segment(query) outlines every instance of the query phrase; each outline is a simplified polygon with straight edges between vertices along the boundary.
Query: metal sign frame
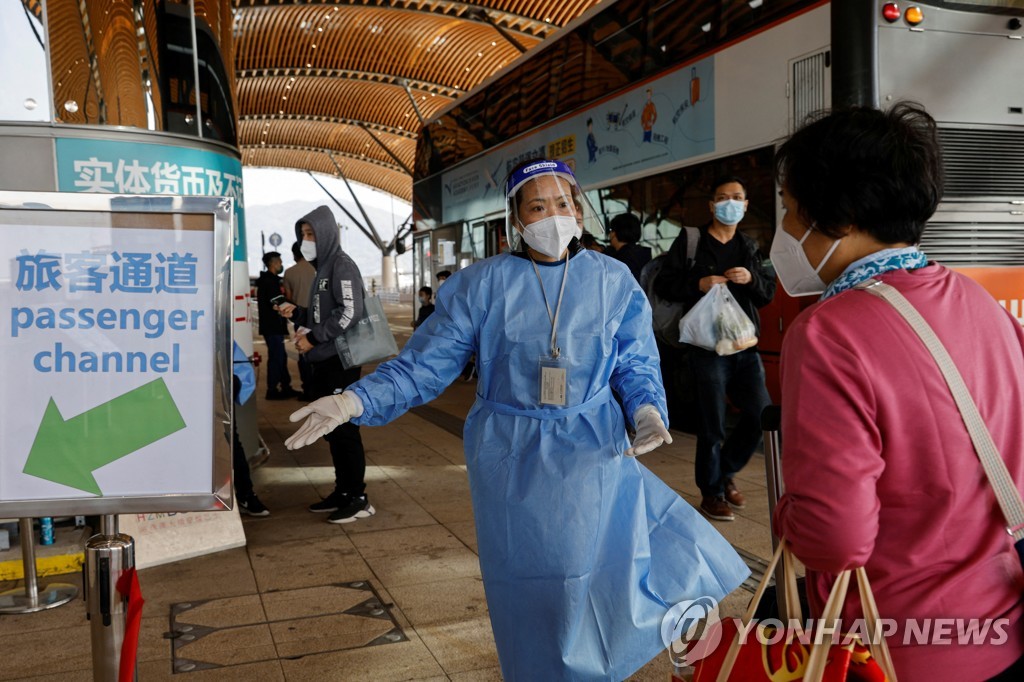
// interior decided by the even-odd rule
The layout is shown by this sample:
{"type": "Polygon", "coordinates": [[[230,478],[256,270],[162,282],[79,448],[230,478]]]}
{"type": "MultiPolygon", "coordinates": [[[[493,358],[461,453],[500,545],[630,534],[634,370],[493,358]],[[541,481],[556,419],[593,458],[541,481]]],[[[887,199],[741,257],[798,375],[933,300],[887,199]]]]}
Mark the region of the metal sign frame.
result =
{"type": "Polygon", "coordinates": [[[195,214],[210,215],[213,220],[213,272],[214,338],[213,344],[214,366],[211,459],[211,490],[201,493],[132,495],[22,500],[0,500],[0,516],[9,517],[79,515],[230,510],[233,504],[231,447],[233,385],[232,376],[232,299],[231,294],[232,252],[234,225],[233,200],[229,198],[155,195],[138,196],[59,192],[20,192],[0,191],[0,212],[9,210],[107,214],[128,213],[147,213],[172,215],[195,214]]]}

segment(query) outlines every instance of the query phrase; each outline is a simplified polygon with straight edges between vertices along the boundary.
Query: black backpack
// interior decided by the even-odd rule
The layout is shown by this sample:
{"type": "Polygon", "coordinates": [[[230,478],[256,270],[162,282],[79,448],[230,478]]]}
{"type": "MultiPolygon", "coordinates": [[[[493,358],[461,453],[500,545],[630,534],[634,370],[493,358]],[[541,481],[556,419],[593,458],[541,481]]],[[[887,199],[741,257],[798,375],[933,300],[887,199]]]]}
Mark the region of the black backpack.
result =
{"type": "MultiPolygon", "coordinates": [[[[664,265],[667,254],[661,254],[643,267],[639,283],[647,296],[652,309],[653,330],[657,339],[668,346],[682,349],[686,344],[679,342],[679,322],[687,310],[683,302],[666,300],[660,297],[655,291],[654,283],[664,265]]],[[[699,228],[683,226],[680,238],[685,234],[686,244],[686,267],[690,267],[694,261],[700,236],[699,228]]]]}

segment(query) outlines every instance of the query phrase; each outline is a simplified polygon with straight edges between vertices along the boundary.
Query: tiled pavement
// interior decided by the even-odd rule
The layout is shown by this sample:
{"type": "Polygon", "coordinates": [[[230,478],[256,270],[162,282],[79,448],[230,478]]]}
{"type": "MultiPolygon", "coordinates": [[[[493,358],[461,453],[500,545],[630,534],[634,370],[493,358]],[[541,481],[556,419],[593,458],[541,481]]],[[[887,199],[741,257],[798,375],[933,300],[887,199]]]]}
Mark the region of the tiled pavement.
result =
{"type": "MultiPolygon", "coordinates": [[[[196,682],[203,680],[387,681],[402,680],[481,682],[501,679],[480,576],[473,519],[458,425],[473,400],[475,384],[458,381],[426,410],[405,415],[387,427],[362,429],[368,463],[368,494],[377,511],[374,517],[342,526],[327,524],[323,515],[310,514],[304,507],[333,489],[333,471],[324,441],[297,452],[285,451],[282,440],[293,431],[287,415],[300,404],[292,401],[260,403],[261,433],[272,453],[268,463],[254,472],[258,495],[273,512],[268,518],[244,518],[247,547],[144,570],[140,574],[145,606],[139,650],[139,679],[196,682]]],[[[0,616],[0,680],[24,679],[72,682],[91,680],[89,631],[81,601],[51,611],[21,616],[0,616]]],[[[770,550],[763,459],[758,455],[736,479],[749,501],[735,522],[716,525],[739,550],[766,559],[770,550]]],[[[643,457],[642,461],[693,505],[700,501],[693,479],[693,437],[675,432],[675,442],[643,457]]],[[[657,657],[630,680],[666,682],[672,668],[666,656],[657,657]]],[[[741,588],[722,604],[724,615],[737,615],[751,595],[741,588]]],[[[0,592],[16,584],[0,582],[0,592]]],[[[60,580],[81,582],[75,575],[60,580]]]]}

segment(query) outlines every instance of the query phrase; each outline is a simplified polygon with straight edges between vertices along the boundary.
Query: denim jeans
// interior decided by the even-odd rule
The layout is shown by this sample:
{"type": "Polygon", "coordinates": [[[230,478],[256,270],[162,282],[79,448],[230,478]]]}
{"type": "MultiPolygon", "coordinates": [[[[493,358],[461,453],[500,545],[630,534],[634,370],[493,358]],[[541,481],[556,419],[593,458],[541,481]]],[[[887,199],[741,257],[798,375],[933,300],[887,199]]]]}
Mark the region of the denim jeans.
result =
{"type": "Polygon", "coordinates": [[[287,367],[287,357],[284,344],[284,335],[263,335],[268,348],[267,369],[267,393],[274,393],[280,390],[286,390],[290,388],[291,380],[287,367]]]}
{"type": "Polygon", "coordinates": [[[703,497],[723,496],[727,482],[748,463],[759,443],[762,435],[760,422],[761,412],[770,402],[765,383],[764,367],[755,348],[728,356],[720,356],[713,352],[695,348],[690,348],[689,359],[695,382],[699,420],[697,434],[695,477],[703,497]],[[730,434],[726,435],[726,398],[740,411],[739,420],[730,434]]]}

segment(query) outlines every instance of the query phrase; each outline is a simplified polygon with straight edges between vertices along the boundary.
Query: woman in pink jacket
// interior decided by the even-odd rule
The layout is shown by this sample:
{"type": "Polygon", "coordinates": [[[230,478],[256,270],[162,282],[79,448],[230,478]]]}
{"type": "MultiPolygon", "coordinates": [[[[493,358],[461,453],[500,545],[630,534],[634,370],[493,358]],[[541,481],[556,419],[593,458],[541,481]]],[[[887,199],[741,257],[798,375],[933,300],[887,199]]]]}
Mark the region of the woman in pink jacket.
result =
{"type": "MultiPolygon", "coordinates": [[[[785,289],[792,295],[821,294],[821,301],[804,311],[787,333],[782,354],[783,467],[786,491],[775,512],[775,526],[808,569],[807,589],[812,611],[819,614],[837,572],[865,565],[883,618],[893,619],[896,631],[887,638],[900,682],[1024,680],[1024,572],[963,421],[935,361],[905,321],[887,302],[852,287],[872,276],[894,286],[916,307],[939,337],[959,369],[1018,488],[1024,483],[1024,334],[1020,324],[973,281],[927,259],[916,245],[942,194],[942,167],[934,120],[918,106],[903,103],[885,112],[862,108],[834,112],[802,128],[780,148],[777,160],[784,214],[772,247],[772,262],[785,289]]],[[[842,614],[847,627],[863,614],[854,588],[842,614]]]]}

